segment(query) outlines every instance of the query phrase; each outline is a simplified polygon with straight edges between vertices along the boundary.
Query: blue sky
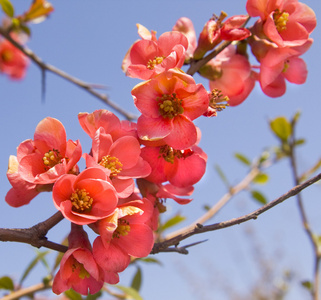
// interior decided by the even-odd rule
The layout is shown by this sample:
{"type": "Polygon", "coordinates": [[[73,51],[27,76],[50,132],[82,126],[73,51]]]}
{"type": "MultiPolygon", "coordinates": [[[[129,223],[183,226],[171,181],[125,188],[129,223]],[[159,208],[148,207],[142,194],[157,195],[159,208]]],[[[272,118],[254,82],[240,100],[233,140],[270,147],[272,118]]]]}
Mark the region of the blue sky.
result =
{"type": "MultiPolygon", "coordinates": [[[[213,13],[218,15],[222,9],[230,15],[245,14],[245,0],[209,1],[127,1],[82,1],[55,1],[55,11],[46,22],[31,26],[33,34],[27,46],[45,61],[84,81],[104,85],[111,100],[132,112],[137,113],[129,91],[140,81],[125,77],[120,68],[123,57],[130,46],[138,38],[136,22],[157,31],[158,35],[170,30],[179,17],[185,16],[191,18],[198,34],[213,13]]],[[[164,266],[144,265],[142,294],[145,299],[231,299],[227,291],[234,291],[240,295],[245,294],[260,276],[259,269],[255,255],[259,249],[280,278],[285,270],[292,270],[295,274],[288,299],[302,299],[308,295],[300,286],[300,281],[312,279],[313,265],[310,244],[303,231],[294,198],[289,200],[246,224],[190,238],[186,243],[207,239],[206,243],[190,248],[190,255],[164,253],[156,256],[164,266]]],[[[240,152],[251,158],[260,154],[266,147],[276,145],[277,141],[269,131],[268,120],[282,115],[289,118],[300,109],[302,114],[296,134],[308,142],[298,150],[299,169],[304,172],[321,156],[320,129],[321,124],[319,99],[320,95],[320,28],[316,27],[312,35],[315,41],[311,48],[304,56],[309,72],[307,82],[300,86],[287,84],[287,95],[277,99],[267,98],[257,85],[246,101],[238,107],[229,108],[214,118],[202,118],[196,122],[202,131],[202,139],[200,145],[209,157],[206,175],[195,187],[194,200],[188,206],[180,206],[168,200],[168,217],[178,212],[186,216],[187,220],[181,226],[187,225],[204,213],[203,205],[213,205],[227,191],[214,170],[214,165],[219,164],[232,184],[239,182],[246,173],[247,169],[233,158],[234,152],[240,152]]],[[[97,99],[53,74],[47,73],[45,102],[41,100],[41,74],[39,68],[31,63],[26,78],[20,82],[13,82],[4,76],[0,76],[0,88],[2,105],[0,123],[1,127],[0,194],[0,227],[17,228],[29,227],[49,217],[56,211],[49,193],[38,196],[27,206],[16,208],[9,207],[3,199],[10,187],[6,177],[7,164],[9,155],[16,154],[16,148],[22,140],[31,138],[39,121],[48,116],[58,118],[65,126],[68,139],[80,139],[84,153],[90,150],[90,138],[83,132],[77,120],[77,113],[109,108],[97,99]]],[[[0,275],[10,275],[18,280],[26,266],[35,254],[31,246],[13,243],[0,243],[0,275]]],[[[293,184],[288,161],[284,161],[268,170],[271,179],[266,186],[259,187],[270,201],[291,189],[293,184]]],[[[246,192],[234,198],[214,219],[212,223],[237,217],[257,209],[259,205],[251,199],[246,192]]],[[[302,194],[311,223],[317,234],[320,234],[320,185],[315,185],[302,194]]],[[[47,234],[49,239],[60,242],[69,231],[69,223],[64,221],[47,234]]],[[[43,267],[37,267],[25,284],[30,285],[37,283],[45,273],[43,267]]],[[[132,267],[121,274],[121,284],[127,285],[136,269],[132,267]]],[[[321,4],[319,0],[304,1],[314,10],[317,16],[321,13],[321,4]]],[[[26,9],[26,2],[12,1],[19,13],[26,9]]],[[[194,79],[208,88],[208,83],[197,75],[194,79]]],[[[49,257],[54,260],[54,253],[49,257]]]]}

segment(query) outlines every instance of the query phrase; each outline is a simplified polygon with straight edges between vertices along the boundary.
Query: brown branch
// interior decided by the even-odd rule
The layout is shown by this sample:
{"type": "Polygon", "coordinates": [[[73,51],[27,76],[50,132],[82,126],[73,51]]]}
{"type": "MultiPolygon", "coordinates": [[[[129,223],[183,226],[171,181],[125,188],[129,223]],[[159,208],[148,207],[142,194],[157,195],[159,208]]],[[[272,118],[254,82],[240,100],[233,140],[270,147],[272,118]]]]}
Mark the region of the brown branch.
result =
{"type": "Polygon", "coordinates": [[[47,240],[46,236],[49,230],[57,224],[64,218],[61,212],[56,212],[52,217],[29,228],[20,229],[18,228],[11,229],[5,228],[0,228],[0,241],[6,242],[10,241],[11,242],[17,242],[26,243],[38,248],[44,247],[58,251],[63,252],[67,252],[67,247],[47,240]]]}
{"type": "Polygon", "coordinates": [[[197,224],[194,228],[183,233],[175,236],[171,238],[158,243],[155,243],[153,248],[151,254],[162,252],[171,246],[178,245],[181,241],[186,239],[191,236],[209,231],[213,231],[229,227],[243,223],[252,219],[256,220],[258,216],[263,213],[275,206],[281,203],[287,199],[296,195],[304,189],[321,179],[321,173],[316,176],[308,180],[301,184],[296,186],[286,193],[278,198],[265,205],[251,213],[243,216],[226,221],[205,226],[201,224],[197,224]]]}
{"type": "Polygon", "coordinates": [[[28,48],[21,45],[10,36],[7,31],[0,27],[0,34],[16,47],[18,49],[33,61],[42,71],[44,76],[45,71],[49,71],[81,88],[85,90],[89,93],[102,101],[124,116],[126,118],[129,120],[134,120],[138,117],[128,112],[118,105],[110,100],[105,94],[102,94],[94,90],[96,84],[90,84],[72,76],[61,70],[51,65],[44,62],[44,61],[28,48]]]}
{"type": "Polygon", "coordinates": [[[13,300],[18,299],[24,296],[31,296],[32,297],[35,292],[42,291],[48,289],[52,287],[52,281],[47,282],[49,283],[40,283],[27,288],[16,290],[18,291],[14,291],[7,295],[3,297],[2,296],[2,300],[13,300]]]}

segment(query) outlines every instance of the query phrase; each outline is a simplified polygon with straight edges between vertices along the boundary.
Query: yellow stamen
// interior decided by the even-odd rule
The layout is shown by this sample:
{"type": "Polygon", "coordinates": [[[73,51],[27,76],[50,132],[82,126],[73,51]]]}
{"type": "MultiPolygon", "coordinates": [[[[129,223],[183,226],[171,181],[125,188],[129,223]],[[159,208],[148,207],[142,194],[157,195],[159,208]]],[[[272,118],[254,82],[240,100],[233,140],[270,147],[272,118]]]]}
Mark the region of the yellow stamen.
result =
{"type": "Polygon", "coordinates": [[[280,12],[278,9],[274,11],[273,17],[274,21],[277,31],[280,32],[286,29],[286,25],[289,17],[289,13],[285,12],[280,12]]]}
{"type": "Polygon", "coordinates": [[[171,119],[178,115],[183,113],[184,112],[184,108],[182,106],[182,100],[178,99],[175,93],[171,95],[165,94],[160,97],[157,98],[159,109],[160,114],[165,118],[171,119]]]}
{"type": "Polygon", "coordinates": [[[79,213],[85,213],[90,211],[92,207],[93,202],[93,198],[90,197],[88,192],[84,189],[78,190],[80,189],[75,189],[77,190],[73,193],[72,194],[70,198],[72,205],[72,210],[79,213]]]}
{"type": "Polygon", "coordinates": [[[147,68],[151,70],[153,70],[154,69],[156,65],[161,64],[164,58],[165,57],[156,57],[152,60],[150,59],[147,64],[147,68]]]}
{"type": "Polygon", "coordinates": [[[121,236],[125,236],[129,234],[130,230],[130,226],[128,221],[122,218],[118,220],[118,224],[117,228],[113,234],[113,238],[120,238],[121,236]]]}
{"type": "Polygon", "coordinates": [[[14,56],[12,52],[13,51],[8,50],[4,50],[1,54],[1,57],[4,62],[10,62],[12,61],[14,56]]]}
{"type": "Polygon", "coordinates": [[[42,159],[43,159],[43,162],[46,168],[49,169],[53,167],[59,163],[60,163],[62,158],[58,150],[54,149],[53,149],[51,150],[50,150],[46,153],[44,155],[42,159]]]}
{"type": "Polygon", "coordinates": [[[111,172],[110,177],[116,177],[122,170],[123,165],[119,160],[119,159],[113,156],[108,155],[103,157],[99,164],[106,168],[108,168],[111,172]]]}

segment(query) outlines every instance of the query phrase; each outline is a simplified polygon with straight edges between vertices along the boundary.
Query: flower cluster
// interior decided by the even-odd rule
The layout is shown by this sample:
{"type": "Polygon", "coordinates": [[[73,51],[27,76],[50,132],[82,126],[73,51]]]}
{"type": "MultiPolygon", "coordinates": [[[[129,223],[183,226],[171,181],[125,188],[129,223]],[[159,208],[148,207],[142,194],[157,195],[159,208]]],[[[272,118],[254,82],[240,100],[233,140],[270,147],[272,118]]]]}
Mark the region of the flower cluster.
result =
{"type": "MultiPolygon", "coordinates": [[[[122,68],[127,76],[143,80],[131,90],[134,103],[140,113],[137,122],[122,121],[110,111],[102,109],[89,113],[79,113],[78,118],[81,127],[91,139],[91,151],[83,154],[80,141],[67,140],[64,124],[48,116],[37,125],[33,139],[24,140],[17,148],[17,156],[10,156],[7,176],[12,186],[5,199],[8,204],[14,207],[26,205],[42,191],[52,191],[53,204],[71,224],[68,250],[61,259],[60,268],[53,281],[53,291],[59,294],[71,288],[83,295],[97,293],[105,283],[116,284],[119,280],[119,273],[126,269],[132,258],[145,257],[151,252],[154,244],[154,232],[158,227],[158,215],[165,211],[165,199],[172,199],[180,204],[188,204],[196,183],[202,178],[206,170],[207,156],[199,146],[201,131],[193,122],[201,116],[212,116],[225,107],[227,99],[230,106],[241,104],[253,89],[255,82],[259,82],[264,93],[272,97],[281,96],[285,91],[285,80],[299,84],[304,82],[307,74],[305,65],[300,56],[313,44],[309,36],[316,25],[315,15],[311,9],[295,0],[247,0],[247,10],[250,16],[261,18],[249,29],[243,28],[249,17],[241,15],[230,17],[224,22],[226,15],[223,11],[219,17],[214,16],[205,24],[197,43],[193,23],[187,18],[179,18],[171,32],[164,32],[157,40],[156,33],[138,24],[138,33],[141,38],[130,47],[122,63],[122,68]],[[197,70],[199,74],[209,80],[210,92],[181,69],[185,63],[194,64],[223,41],[235,41],[197,70]],[[248,44],[259,63],[260,73],[254,71],[256,67],[250,64],[245,48],[248,44]],[[84,228],[86,224],[96,235],[94,242],[90,242],[84,228]],[[79,170],[78,163],[82,156],[87,166],[83,171],[79,170]]],[[[26,60],[10,43],[0,40],[0,70],[13,78],[23,77],[26,60]]],[[[47,15],[50,11],[45,10],[42,14],[47,15]]]]}

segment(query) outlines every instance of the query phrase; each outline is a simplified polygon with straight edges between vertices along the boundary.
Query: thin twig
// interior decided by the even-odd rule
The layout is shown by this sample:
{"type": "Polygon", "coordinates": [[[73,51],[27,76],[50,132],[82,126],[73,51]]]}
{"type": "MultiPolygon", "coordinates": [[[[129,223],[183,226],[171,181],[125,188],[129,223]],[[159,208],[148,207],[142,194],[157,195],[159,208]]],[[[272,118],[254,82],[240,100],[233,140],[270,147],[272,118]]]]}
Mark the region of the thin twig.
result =
{"type": "Polygon", "coordinates": [[[155,254],[161,252],[169,247],[174,245],[178,245],[180,241],[184,240],[189,237],[198,234],[210,231],[213,231],[229,227],[243,223],[252,219],[256,220],[258,216],[263,213],[275,206],[281,203],[287,199],[296,195],[309,186],[321,179],[321,173],[316,176],[308,180],[301,184],[296,186],[289,191],[283,195],[265,205],[251,213],[243,216],[226,221],[205,226],[198,226],[196,225],[193,229],[177,235],[171,238],[155,244],[150,254],[155,254]]]}
{"type": "MultiPolygon", "coordinates": [[[[138,117],[128,112],[118,105],[110,100],[105,94],[102,94],[94,90],[95,84],[90,84],[72,76],[61,70],[51,65],[46,63],[32,51],[26,47],[21,45],[10,36],[4,29],[0,27],[0,34],[5,38],[28,57],[36,64],[38,65],[42,72],[42,78],[44,78],[45,71],[49,71],[64,79],[85,90],[89,93],[102,101],[124,116],[127,120],[134,120],[138,117]]],[[[43,87],[44,89],[44,82],[43,87]]]]}
{"type": "Polygon", "coordinates": [[[40,283],[26,288],[11,292],[10,294],[5,296],[0,299],[5,300],[13,300],[18,299],[24,296],[31,296],[33,300],[33,294],[36,292],[48,289],[52,287],[52,281],[47,282],[49,283],[40,283]]]}

